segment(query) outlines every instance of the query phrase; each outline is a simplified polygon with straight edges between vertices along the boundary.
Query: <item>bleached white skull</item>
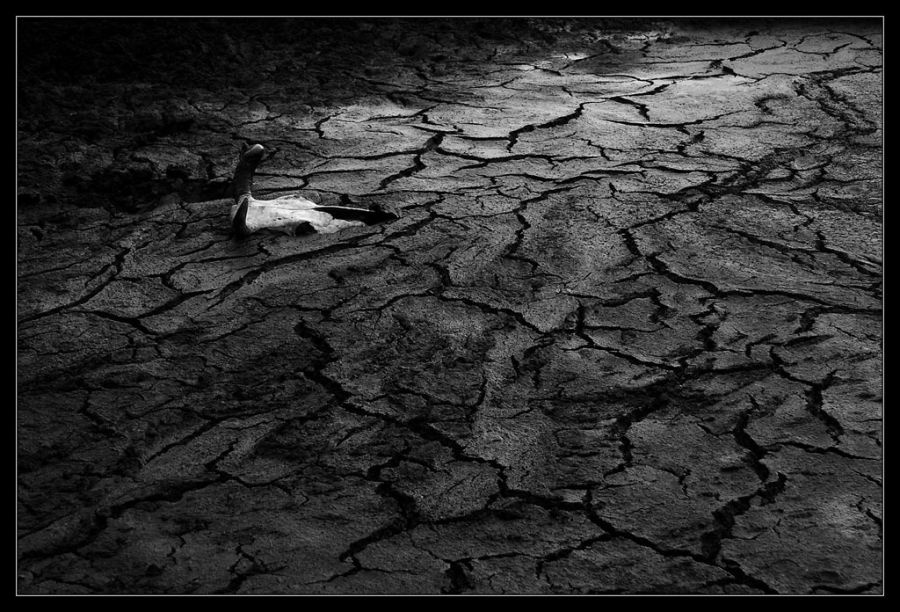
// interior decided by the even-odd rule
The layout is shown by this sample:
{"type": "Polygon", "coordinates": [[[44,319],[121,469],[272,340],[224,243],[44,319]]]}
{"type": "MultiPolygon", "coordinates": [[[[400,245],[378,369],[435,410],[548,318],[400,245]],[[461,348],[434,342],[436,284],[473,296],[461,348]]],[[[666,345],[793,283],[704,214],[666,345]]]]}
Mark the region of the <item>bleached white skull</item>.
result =
{"type": "Polygon", "coordinates": [[[377,206],[370,209],[340,206],[322,206],[302,197],[294,195],[265,200],[255,199],[252,194],[253,174],[264,153],[264,147],[257,143],[243,153],[236,168],[234,177],[235,203],[231,208],[232,226],[238,236],[244,236],[261,229],[272,229],[295,235],[314,233],[331,233],[347,227],[368,225],[397,218],[397,216],[377,206]]]}

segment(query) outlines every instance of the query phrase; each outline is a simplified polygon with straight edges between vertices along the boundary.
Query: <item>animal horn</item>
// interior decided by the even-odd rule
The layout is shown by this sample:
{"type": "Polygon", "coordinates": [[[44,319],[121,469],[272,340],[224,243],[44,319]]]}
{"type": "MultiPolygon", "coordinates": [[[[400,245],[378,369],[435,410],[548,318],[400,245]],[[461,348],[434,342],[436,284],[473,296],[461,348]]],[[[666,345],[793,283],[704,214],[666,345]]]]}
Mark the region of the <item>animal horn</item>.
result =
{"type": "Polygon", "coordinates": [[[234,195],[235,203],[238,204],[244,196],[250,196],[253,184],[253,174],[262,157],[265,148],[259,144],[255,144],[243,153],[236,168],[234,176],[234,195]]]}
{"type": "Polygon", "coordinates": [[[236,235],[240,237],[244,237],[250,234],[251,232],[246,223],[246,219],[250,200],[249,194],[242,196],[242,197],[232,219],[232,227],[236,235]]]}
{"type": "Polygon", "coordinates": [[[320,205],[314,208],[313,210],[324,212],[329,214],[337,219],[361,221],[367,224],[377,223],[382,221],[396,219],[397,215],[388,212],[379,207],[374,207],[371,209],[353,207],[320,205]]]}

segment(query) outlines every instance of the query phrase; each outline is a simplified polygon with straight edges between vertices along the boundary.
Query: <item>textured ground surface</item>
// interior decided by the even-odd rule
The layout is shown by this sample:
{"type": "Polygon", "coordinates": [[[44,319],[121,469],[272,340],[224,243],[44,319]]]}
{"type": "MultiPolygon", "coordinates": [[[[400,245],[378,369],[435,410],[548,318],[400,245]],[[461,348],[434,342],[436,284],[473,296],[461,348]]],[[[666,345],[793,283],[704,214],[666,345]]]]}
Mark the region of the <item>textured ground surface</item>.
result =
{"type": "Polygon", "coordinates": [[[881,444],[882,58],[880,21],[606,22],[347,21],[104,25],[68,31],[74,22],[19,22],[18,350],[19,593],[876,593],[882,591],[881,444]],[[302,239],[264,232],[237,242],[228,227],[228,185],[242,142],[268,147],[257,184],[264,194],[294,191],[319,202],[388,205],[403,215],[389,224],[302,239]]]}

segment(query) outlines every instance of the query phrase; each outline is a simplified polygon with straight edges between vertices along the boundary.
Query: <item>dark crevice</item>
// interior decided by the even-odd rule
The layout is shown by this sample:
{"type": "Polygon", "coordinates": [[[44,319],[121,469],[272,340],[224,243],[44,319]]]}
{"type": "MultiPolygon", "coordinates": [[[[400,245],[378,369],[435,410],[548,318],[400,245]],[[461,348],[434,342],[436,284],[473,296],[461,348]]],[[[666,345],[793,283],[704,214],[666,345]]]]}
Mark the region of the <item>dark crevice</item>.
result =
{"type": "Polygon", "coordinates": [[[516,129],[510,132],[507,137],[508,143],[506,147],[507,151],[512,151],[518,141],[519,135],[541,129],[547,129],[564,125],[579,118],[582,114],[586,105],[592,102],[583,102],[573,112],[544,123],[538,124],[530,124],[516,129]]]}
{"type": "Polygon", "coordinates": [[[732,529],[735,523],[735,518],[746,512],[750,507],[753,500],[758,499],[761,504],[772,503],[780,492],[784,491],[787,478],[785,474],[778,472],[776,480],[767,482],[759,489],[751,494],[734,499],[730,501],[722,507],[712,513],[718,525],[714,529],[701,536],[702,550],[706,559],[713,561],[718,557],[721,550],[722,540],[730,538],[732,529]]]}
{"type": "Polygon", "coordinates": [[[438,148],[444,136],[444,133],[438,133],[427,140],[421,151],[417,152],[413,160],[413,165],[402,170],[381,180],[379,184],[379,190],[383,191],[391,183],[402,178],[409,177],[427,167],[422,160],[423,155],[438,148]]]}

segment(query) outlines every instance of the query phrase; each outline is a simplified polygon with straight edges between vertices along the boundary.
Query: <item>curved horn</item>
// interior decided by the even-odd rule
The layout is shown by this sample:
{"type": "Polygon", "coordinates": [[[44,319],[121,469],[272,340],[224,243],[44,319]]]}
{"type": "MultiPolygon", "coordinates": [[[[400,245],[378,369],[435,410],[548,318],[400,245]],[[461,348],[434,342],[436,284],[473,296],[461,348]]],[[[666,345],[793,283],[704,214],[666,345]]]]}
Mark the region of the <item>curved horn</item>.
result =
{"type": "Polygon", "coordinates": [[[264,150],[262,145],[256,144],[243,152],[236,168],[234,176],[234,197],[237,208],[232,219],[232,226],[237,236],[245,236],[251,233],[246,224],[246,218],[251,196],[253,181],[253,174],[262,157],[264,150]]]}
{"type": "Polygon", "coordinates": [[[388,220],[396,219],[397,215],[386,211],[377,205],[371,209],[352,207],[321,205],[317,205],[312,209],[318,211],[325,212],[338,219],[362,221],[367,224],[372,224],[388,220]]]}
{"type": "Polygon", "coordinates": [[[243,153],[236,168],[234,176],[234,195],[235,203],[238,204],[245,195],[247,196],[251,195],[253,180],[253,174],[262,157],[264,150],[262,145],[256,144],[243,153]]]}
{"type": "Polygon", "coordinates": [[[243,195],[232,219],[232,227],[237,237],[244,237],[250,234],[251,232],[246,223],[246,219],[250,200],[250,195],[243,195]]]}

